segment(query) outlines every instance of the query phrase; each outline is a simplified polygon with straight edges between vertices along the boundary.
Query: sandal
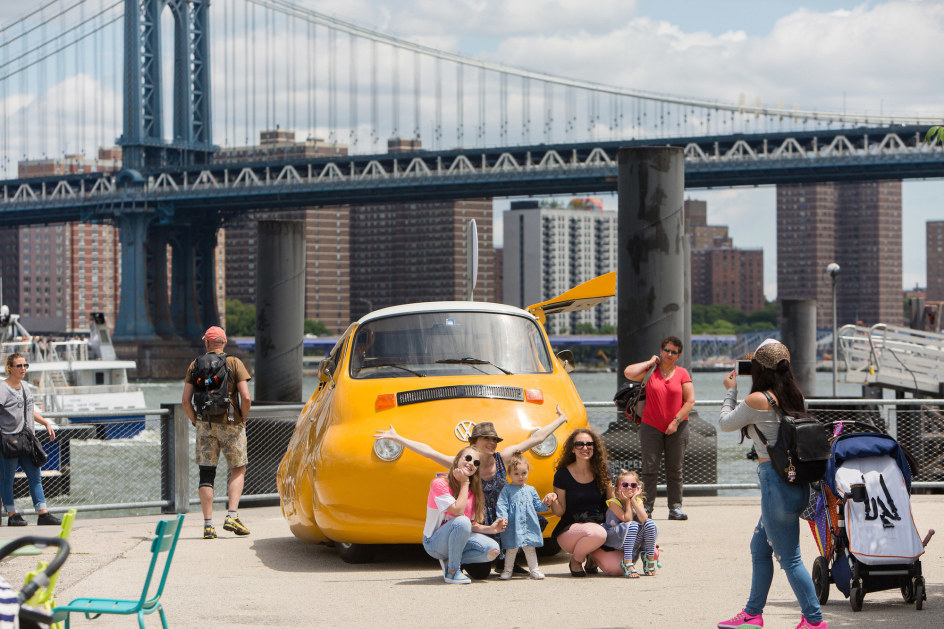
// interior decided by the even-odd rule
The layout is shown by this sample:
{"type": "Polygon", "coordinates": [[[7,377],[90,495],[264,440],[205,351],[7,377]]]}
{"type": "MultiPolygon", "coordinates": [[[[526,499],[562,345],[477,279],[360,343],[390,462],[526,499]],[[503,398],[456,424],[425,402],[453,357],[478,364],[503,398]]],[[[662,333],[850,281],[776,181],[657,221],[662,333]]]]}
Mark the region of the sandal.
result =
{"type": "Polygon", "coordinates": [[[661,567],[659,561],[655,557],[651,558],[644,556],[642,557],[643,563],[643,574],[646,576],[654,576],[657,567],[661,567]]]}
{"type": "Polygon", "coordinates": [[[636,579],[640,578],[637,572],[633,563],[628,564],[622,560],[620,564],[623,571],[623,576],[629,578],[636,579]]]}
{"type": "Polygon", "coordinates": [[[572,577],[585,577],[586,573],[583,569],[582,565],[578,562],[572,559],[571,558],[569,565],[570,573],[572,577]],[[576,564],[579,570],[575,570],[573,566],[576,562],[576,564]]]}

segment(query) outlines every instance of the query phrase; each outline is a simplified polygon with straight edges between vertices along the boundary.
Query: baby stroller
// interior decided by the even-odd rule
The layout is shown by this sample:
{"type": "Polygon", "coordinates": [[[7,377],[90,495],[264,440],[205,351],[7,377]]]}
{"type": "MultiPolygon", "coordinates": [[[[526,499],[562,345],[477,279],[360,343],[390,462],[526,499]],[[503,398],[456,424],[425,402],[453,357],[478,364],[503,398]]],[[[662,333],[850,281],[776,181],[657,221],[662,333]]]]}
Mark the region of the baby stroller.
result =
{"type": "Polygon", "coordinates": [[[846,434],[840,434],[834,439],[821,494],[817,497],[815,517],[810,524],[820,552],[812,567],[812,578],[819,601],[825,605],[829,595],[829,584],[833,583],[848,598],[854,611],[861,611],[865,593],[899,588],[905,601],[920,610],[927,595],[919,558],[924,552],[924,544],[918,534],[911,514],[910,494],[912,475],[910,457],[893,438],[866,422],[837,422],[835,433],[850,429],[846,434]]]}
{"type": "Polygon", "coordinates": [[[69,544],[65,539],[54,537],[25,536],[11,541],[0,548],[0,560],[9,556],[15,551],[28,546],[40,548],[55,546],[58,550],[55,556],[43,569],[33,575],[18,594],[1,575],[0,577],[0,629],[12,628],[17,626],[22,629],[43,629],[53,624],[51,612],[43,607],[32,607],[25,604],[41,588],[49,586],[51,577],[62,567],[70,552],[69,544]]]}

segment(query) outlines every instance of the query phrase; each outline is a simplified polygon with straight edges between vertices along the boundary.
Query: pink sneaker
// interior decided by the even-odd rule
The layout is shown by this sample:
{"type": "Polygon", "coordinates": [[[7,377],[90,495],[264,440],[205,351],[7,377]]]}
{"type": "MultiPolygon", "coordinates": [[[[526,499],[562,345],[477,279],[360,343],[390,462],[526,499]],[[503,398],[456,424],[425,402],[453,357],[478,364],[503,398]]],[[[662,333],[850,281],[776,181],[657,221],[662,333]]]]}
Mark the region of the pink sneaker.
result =
{"type": "Polygon", "coordinates": [[[763,627],[763,622],[762,615],[751,615],[742,610],[733,618],[718,623],[717,627],[720,629],[736,629],[740,627],[749,627],[754,626],[759,627],[763,627]]]}
{"type": "Polygon", "coordinates": [[[795,629],[828,629],[828,625],[825,621],[821,621],[818,623],[812,623],[805,619],[805,617],[801,616],[801,620],[795,629]]]}

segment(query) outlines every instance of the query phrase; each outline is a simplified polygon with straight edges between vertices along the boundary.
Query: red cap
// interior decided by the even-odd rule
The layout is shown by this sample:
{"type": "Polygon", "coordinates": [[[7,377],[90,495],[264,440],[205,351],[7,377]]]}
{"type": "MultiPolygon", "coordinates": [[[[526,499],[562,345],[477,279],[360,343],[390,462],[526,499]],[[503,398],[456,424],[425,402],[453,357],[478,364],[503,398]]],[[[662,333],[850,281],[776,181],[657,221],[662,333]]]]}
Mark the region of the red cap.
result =
{"type": "Polygon", "coordinates": [[[225,343],[227,339],[225,331],[221,328],[217,326],[212,326],[207,329],[203,337],[204,340],[211,342],[221,342],[225,343]]]}

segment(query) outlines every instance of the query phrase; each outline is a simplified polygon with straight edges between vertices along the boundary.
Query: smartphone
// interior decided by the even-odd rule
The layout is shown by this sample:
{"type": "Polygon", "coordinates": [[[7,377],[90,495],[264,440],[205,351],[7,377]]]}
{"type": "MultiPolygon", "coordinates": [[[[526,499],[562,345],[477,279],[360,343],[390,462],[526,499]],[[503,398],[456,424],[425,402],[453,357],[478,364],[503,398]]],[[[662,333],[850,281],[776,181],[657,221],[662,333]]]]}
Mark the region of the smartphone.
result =
{"type": "Polygon", "coordinates": [[[737,363],[737,375],[742,376],[751,374],[751,360],[738,360],[737,363]]]}

